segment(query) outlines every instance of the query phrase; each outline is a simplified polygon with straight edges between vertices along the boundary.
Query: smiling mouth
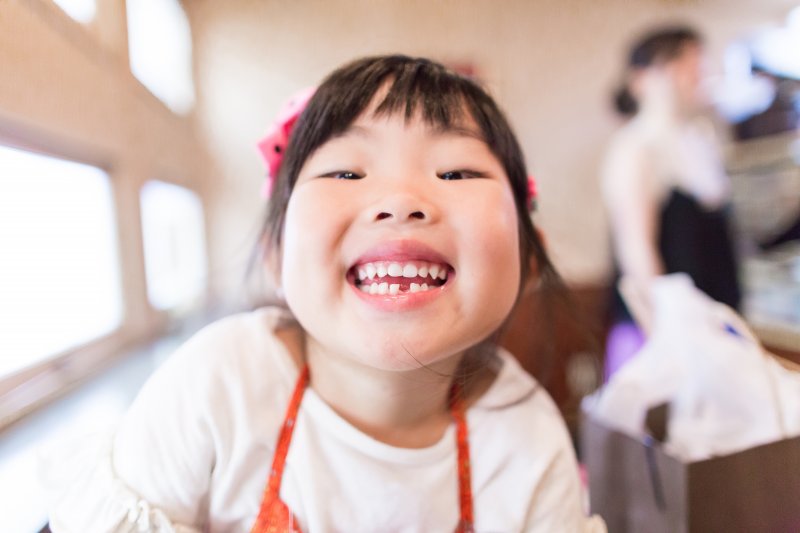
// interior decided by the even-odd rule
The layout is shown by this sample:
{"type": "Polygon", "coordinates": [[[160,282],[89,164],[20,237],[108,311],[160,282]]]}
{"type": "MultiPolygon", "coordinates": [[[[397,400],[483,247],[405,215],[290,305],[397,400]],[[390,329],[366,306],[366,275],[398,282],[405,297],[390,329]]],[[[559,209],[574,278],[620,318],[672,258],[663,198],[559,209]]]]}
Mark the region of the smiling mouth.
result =
{"type": "Polygon", "coordinates": [[[442,263],[436,263],[420,261],[372,261],[354,265],[348,272],[348,279],[362,292],[373,295],[399,295],[430,291],[440,288],[446,284],[453,271],[449,265],[442,263]]]}

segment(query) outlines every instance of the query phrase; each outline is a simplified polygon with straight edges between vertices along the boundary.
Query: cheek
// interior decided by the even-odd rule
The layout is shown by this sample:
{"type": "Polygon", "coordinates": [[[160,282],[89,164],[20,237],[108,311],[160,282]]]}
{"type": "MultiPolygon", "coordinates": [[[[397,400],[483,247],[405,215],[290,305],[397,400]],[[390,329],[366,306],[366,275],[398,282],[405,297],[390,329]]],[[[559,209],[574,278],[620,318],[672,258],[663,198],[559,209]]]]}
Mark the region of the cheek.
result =
{"type": "Polygon", "coordinates": [[[330,267],[335,261],[333,254],[338,248],[343,218],[339,209],[331,209],[331,205],[335,205],[336,199],[317,194],[309,188],[305,190],[298,190],[292,195],[287,209],[282,240],[283,244],[281,271],[285,289],[289,291],[293,287],[311,283],[324,277],[325,273],[336,270],[330,267]]]}
{"type": "Polygon", "coordinates": [[[292,196],[287,209],[282,238],[283,246],[283,254],[282,269],[285,279],[302,263],[301,259],[305,253],[304,249],[315,239],[313,231],[314,223],[304,203],[298,203],[292,196]]]}
{"type": "Polygon", "coordinates": [[[515,299],[520,283],[520,264],[519,231],[515,205],[510,190],[507,188],[492,195],[486,195],[482,201],[472,206],[469,222],[469,230],[461,236],[473,245],[477,255],[476,260],[481,266],[482,272],[478,275],[487,276],[491,290],[498,291],[497,296],[510,294],[511,300],[515,299]]]}

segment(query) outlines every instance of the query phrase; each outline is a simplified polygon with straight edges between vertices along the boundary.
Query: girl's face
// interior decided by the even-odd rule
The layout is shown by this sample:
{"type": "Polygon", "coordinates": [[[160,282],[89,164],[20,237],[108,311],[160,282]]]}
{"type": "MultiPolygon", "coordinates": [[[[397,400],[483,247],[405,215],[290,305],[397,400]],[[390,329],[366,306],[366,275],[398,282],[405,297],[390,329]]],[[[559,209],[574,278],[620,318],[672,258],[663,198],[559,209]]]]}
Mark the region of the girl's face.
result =
{"type": "Polygon", "coordinates": [[[281,277],[287,303],[311,340],[329,354],[382,370],[407,370],[441,361],[474,345],[493,333],[509,315],[520,286],[520,254],[515,206],[508,178],[471,119],[444,131],[415,118],[405,121],[402,116],[374,116],[371,107],[344,133],[322,145],[304,163],[288,204],[283,235],[281,277]]]}

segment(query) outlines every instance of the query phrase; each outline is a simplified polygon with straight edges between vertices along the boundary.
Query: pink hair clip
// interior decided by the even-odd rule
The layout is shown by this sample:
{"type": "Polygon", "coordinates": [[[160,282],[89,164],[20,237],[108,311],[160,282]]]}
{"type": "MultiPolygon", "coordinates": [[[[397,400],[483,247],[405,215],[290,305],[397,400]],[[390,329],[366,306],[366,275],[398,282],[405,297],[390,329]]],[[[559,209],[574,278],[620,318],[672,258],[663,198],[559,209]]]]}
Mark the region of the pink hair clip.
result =
{"type": "Polygon", "coordinates": [[[291,132],[297,120],[307,105],[317,88],[313,87],[301,90],[293,95],[281,110],[265,136],[257,145],[260,152],[267,166],[267,178],[262,188],[262,198],[268,198],[272,192],[289,140],[291,132]]]}
{"type": "Polygon", "coordinates": [[[529,211],[535,211],[537,206],[537,198],[538,194],[536,181],[533,175],[528,175],[527,182],[528,187],[527,194],[527,203],[529,211]]]}

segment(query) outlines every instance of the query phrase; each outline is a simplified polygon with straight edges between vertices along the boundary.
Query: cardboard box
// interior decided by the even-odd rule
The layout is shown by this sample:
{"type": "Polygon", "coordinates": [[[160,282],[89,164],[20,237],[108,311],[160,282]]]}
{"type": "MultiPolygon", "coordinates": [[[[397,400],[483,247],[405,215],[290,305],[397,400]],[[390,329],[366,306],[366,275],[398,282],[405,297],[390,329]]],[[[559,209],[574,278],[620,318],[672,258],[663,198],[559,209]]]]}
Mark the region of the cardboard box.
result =
{"type": "Polygon", "coordinates": [[[659,442],[651,438],[643,442],[608,428],[585,415],[581,428],[581,456],[588,470],[591,510],[606,519],[609,533],[673,533],[800,532],[800,437],[780,441],[724,456],[690,463],[685,463],[667,454],[659,442]]]}

